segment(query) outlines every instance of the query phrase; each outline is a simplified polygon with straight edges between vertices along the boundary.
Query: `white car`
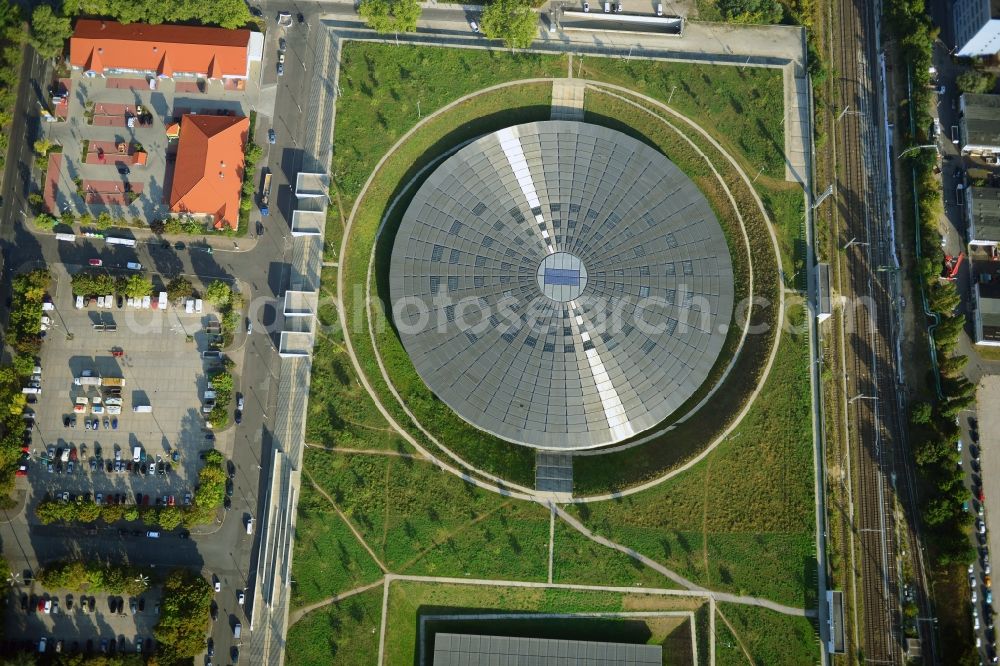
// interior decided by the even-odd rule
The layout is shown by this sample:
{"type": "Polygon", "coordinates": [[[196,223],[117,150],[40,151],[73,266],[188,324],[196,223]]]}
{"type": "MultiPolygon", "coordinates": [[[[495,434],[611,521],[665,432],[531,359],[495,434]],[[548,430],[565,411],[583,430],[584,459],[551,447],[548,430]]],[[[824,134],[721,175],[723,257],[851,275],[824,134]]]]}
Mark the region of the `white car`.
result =
{"type": "Polygon", "coordinates": [[[217,593],[221,591],[221,583],[220,579],[217,578],[219,577],[215,577],[214,582],[214,591],[217,593]]]}
{"type": "Polygon", "coordinates": [[[981,535],[986,533],[986,527],[984,521],[978,518],[976,522],[977,531],[981,535]]]}
{"type": "Polygon", "coordinates": [[[589,2],[584,2],[583,9],[584,12],[588,12],[590,11],[590,7],[589,2]]]}
{"type": "Polygon", "coordinates": [[[978,600],[978,597],[976,589],[972,589],[971,594],[971,603],[975,604],[978,600]]]}
{"type": "Polygon", "coordinates": [[[248,321],[246,331],[247,335],[251,335],[253,326],[252,321],[248,321]]]}
{"type": "Polygon", "coordinates": [[[243,605],[245,602],[245,594],[243,590],[239,590],[237,594],[237,600],[239,605],[243,605]]]}
{"type": "Polygon", "coordinates": [[[479,27],[477,22],[473,20],[470,20],[470,26],[473,32],[478,34],[480,31],[479,27]]]}
{"type": "Polygon", "coordinates": [[[126,267],[131,270],[142,270],[142,266],[141,263],[135,262],[127,262],[126,267]]]}

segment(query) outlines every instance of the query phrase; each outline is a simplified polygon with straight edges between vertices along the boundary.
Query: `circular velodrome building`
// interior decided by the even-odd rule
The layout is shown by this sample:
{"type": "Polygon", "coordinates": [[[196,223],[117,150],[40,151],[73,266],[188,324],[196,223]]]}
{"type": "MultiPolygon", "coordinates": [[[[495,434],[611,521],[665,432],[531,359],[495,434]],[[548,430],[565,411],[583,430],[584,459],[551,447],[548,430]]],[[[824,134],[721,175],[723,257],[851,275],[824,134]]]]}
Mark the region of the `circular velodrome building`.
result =
{"type": "Polygon", "coordinates": [[[726,240],[710,205],[691,180],[659,152],[620,132],[582,122],[546,121],[510,127],[479,138],[443,162],[425,181],[408,207],[394,241],[389,280],[394,322],[403,344],[421,378],[434,393],[467,422],[505,440],[537,448],[563,450],[600,447],[625,440],[658,424],[685,402],[705,380],[723,345],[733,308],[733,273],[726,240]]]}

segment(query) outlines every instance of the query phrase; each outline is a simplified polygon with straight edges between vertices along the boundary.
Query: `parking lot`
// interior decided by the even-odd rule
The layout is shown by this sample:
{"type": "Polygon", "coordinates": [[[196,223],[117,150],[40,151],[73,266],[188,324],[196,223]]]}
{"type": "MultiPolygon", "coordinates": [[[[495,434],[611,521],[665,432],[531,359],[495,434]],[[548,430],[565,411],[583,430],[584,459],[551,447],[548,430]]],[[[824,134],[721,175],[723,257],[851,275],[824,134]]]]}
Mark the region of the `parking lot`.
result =
{"type": "Polygon", "coordinates": [[[231,452],[231,433],[216,434],[205,428],[201,401],[207,387],[206,370],[221,366],[219,360],[201,358],[210,338],[205,328],[217,320],[211,312],[187,313],[183,307],[169,306],[166,310],[95,307],[76,308],[69,281],[60,279],[52,299],[56,309],[50,312],[53,324],[41,349],[42,391],[33,405],[36,417],[30,448],[33,461],[29,475],[29,507],[49,494],[101,494],[103,502],[134,503],[138,492],[149,505],[172,502],[182,506],[187,495],[194,492],[202,451],[215,447],[227,455],[231,452]],[[121,383],[121,387],[88,385],[86,380],[74,381],[88,374],[104,383],[121,383]],[[147,406],[151,411],[135,413],[134,408],[147,406]]]}
{"type": "Polygon", "coordinates": [[[46,640],[45,652],[54,653],[61,640],[61,652],[154,653],[153,629],[158,619],[160,598],[159,590],[151,589],[136,597],[102,594],[77,594],[64,591],[39,591],[37,584],[33,594],[16,589],[12,593],[6,625],[6,636],[26,644],[30,642],[32,651],[39,651],[39,643],[43,636],[46,640]]]}

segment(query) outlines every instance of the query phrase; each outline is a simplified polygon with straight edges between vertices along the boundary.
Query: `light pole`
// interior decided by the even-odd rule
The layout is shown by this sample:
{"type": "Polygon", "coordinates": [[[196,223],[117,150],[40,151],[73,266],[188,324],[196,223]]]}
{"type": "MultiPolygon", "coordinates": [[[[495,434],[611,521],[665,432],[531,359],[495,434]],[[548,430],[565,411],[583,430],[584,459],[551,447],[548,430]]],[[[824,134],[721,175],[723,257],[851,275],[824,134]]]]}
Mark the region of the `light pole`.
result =
{"type": "Polygon", "coordinates": [[[856,237],[850,240],[842,249],[845,250],[849,249],[852,245],[865,246],[869,244],[867,241],[863,242],[857,241],[856,237]]]}
{"type": "Polygon", "coordinates": [[[667,104],[669,105],[671,101],[672,97],[672,96],[676,90],[677,86],[675,85],[674,85],[668,97],[668,100],[667,104]]]}
{"type": "Polygon", "coordinates": [[[879,397],[875,396],[870,396],[862,394],[859,394],[848,400],[848,405],[849,405],[858,400],[868,400],[877,401],[879,397]]]}

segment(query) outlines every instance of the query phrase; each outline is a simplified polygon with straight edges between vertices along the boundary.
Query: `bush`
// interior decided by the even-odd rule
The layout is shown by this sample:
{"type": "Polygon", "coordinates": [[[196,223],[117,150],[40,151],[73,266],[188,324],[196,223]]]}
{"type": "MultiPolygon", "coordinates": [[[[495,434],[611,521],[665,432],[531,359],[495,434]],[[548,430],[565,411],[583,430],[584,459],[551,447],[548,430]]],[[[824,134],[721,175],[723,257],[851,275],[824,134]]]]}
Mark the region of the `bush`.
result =
{"type": "Polygon", "coordinates": [[[193,285],[185,276],[175,276],[168,284],[166,288],[169,300],[176,300],[189,297],[193,294],[193,285]]]}
{"type": "Polygon", "coordinates": [[[74,293],[84,295],[93,294],[106,295],[115,291],[116,283],[114,278],[106,273],[93,271],[80,271],[72,276],[71,281],[74,293]]]}
{"type": "Polygon", "coordinates": [[[956,79],[956,83],[958,87],[962,92],[975,93],[981,94],[991,92],[994,88],[996,84],[996,75],[992,73],[976,70],[969,70],[959,75],[956,79]]]}
{"type": "Polygon", "coordinates": [[[147,578],[141,577],[142,570],[136,567],[89,562],[77,560],[51,562],[39,571],[36,578],[44,587],[52,589],[65,589],[86,593],[100,592],[133,596],[143,593],[148,587],[147,578]]]}

